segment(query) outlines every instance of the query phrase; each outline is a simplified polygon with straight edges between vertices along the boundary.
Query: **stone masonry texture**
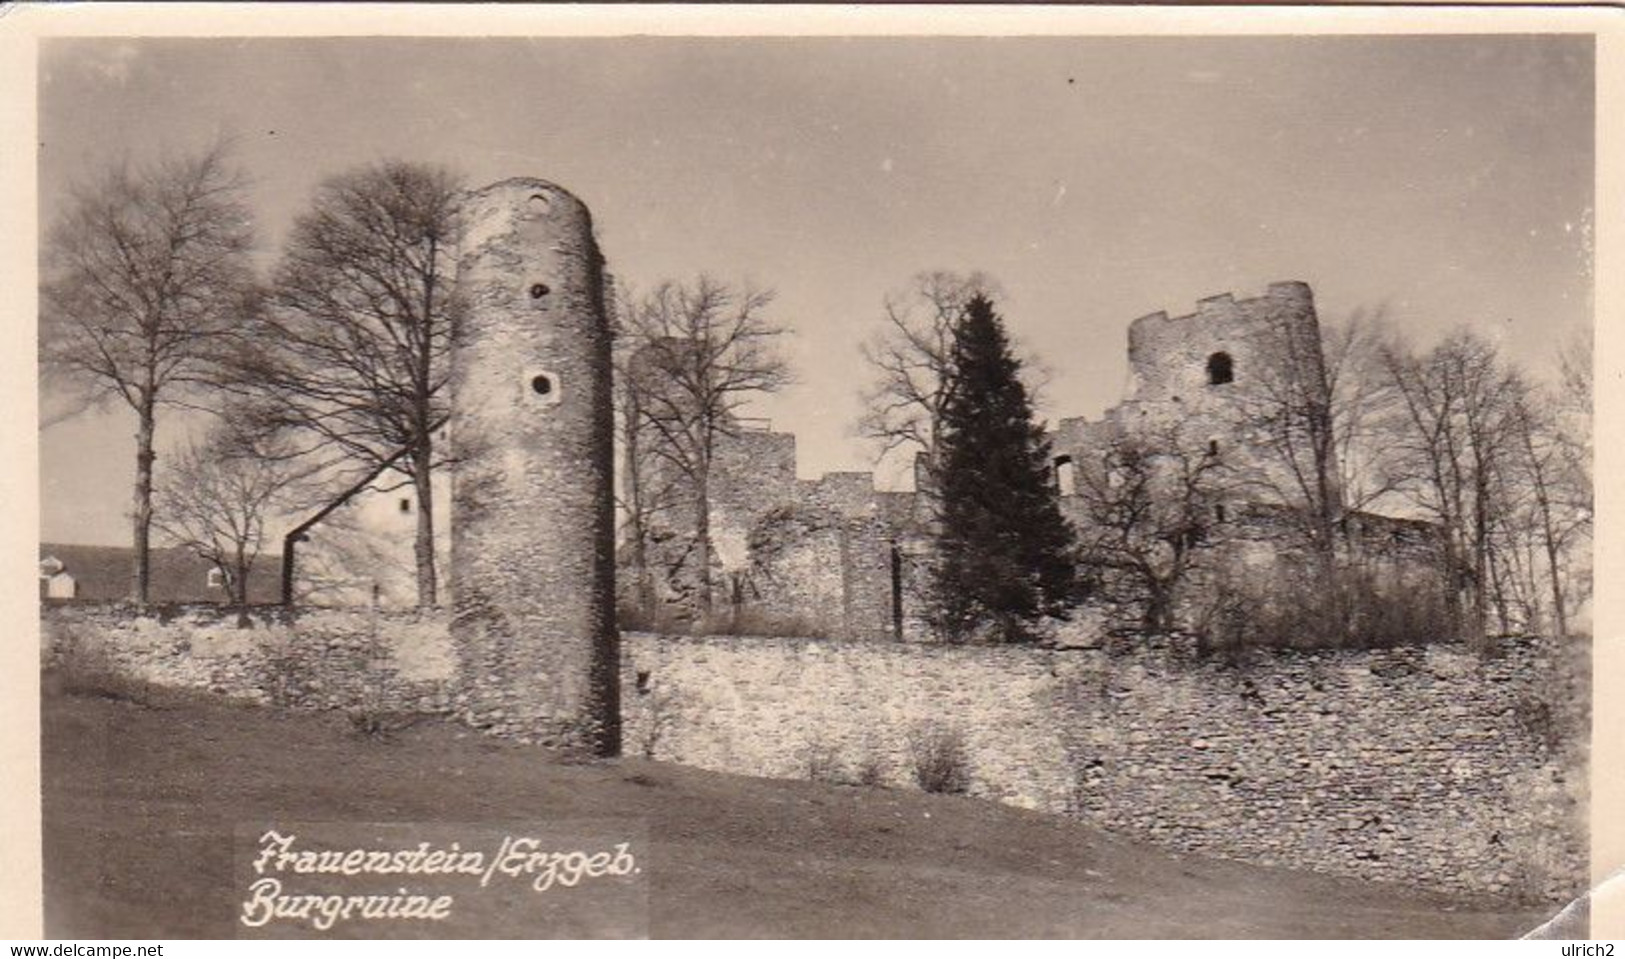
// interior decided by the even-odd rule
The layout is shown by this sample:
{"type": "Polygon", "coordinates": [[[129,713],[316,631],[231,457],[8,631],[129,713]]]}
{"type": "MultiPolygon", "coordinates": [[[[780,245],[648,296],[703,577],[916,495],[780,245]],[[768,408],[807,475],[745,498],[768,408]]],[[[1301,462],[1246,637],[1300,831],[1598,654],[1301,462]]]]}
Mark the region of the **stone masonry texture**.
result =
{"type": "Polygon", "coordinates": [[[1515,643],[1491,660],[1451,647],[1357,652],[1269,653],[1242,664],[1202,659],[1162,646],[1057,650],[738,638],[633,636],[628,639],[627,750],[667,761],[751,775],[913,785],[913,745],[938,734],[960,739],[966,748],[971,794],[1022,807],[1065,814],[1156,843],[1210,855],[1435,888],[1557,902],[1583,891],[1586,881],[1585,772],[1566,743],[1585,742],[1585,651],[1561,656],[1534,643],[1515,643]]]}
{"type": "MultiPolygon", "coordinates": [[[[627,634],[623,670],[626,750],[657,759],[743,775],[877,782],[888,787],[913,787],[913,745],[937,734],[963,740],[972,796],[1067,815],[1157,844],[1209,855],[1442,889],[1556,902],[1584,890],[1587,870],[1584,749],[1588,710],[1587,650],[1519,640],[1489,659],[1452,647],[1354,652],[1257,652],[1240,661],[1201,659],[1168,645],[1056,650],[727,637],[704,638],[627,634]]],[[[91,663],[133,679],[296,708],[452,712],[460,698],[459,649],[442,614],[324,610],[256,617],[250,630],[214,606],[159,616],[122,606],[46,607],[43,616],[45,666],[91,663]]],[[[530,739],[515,726],[492,730],[530,739]]]]}
{"type": "Polygon", "coordinates": [[[236,612],[213,604],[146,612],[120,604],[77,604],[48,608],[42,619],[42,667],[115,676],[162,687],[209,692],[230,699],[291,708],[408,713],[443,713],[451,711],[457,677],[456,656],[444,614],[397,610],[376,612],[365,609],[313,609],[291,612],[275,606],[254,611],[251,628],[239,628],[236,612]]]}
{"type": "Polygon", "coordinates": [[[459,706],[470,722],[608,752],[618,749],[618,637],[614,624],[614,523],[612,477],[611,333],[606,315],[603,265],[586,206],[567,192],[541,180],[513,179],[478,190],[465,201],[466,242],[458,280],[468,299],[465,317],[454,338],[450,433],[455,457],[452,527],[453,613],[451,628],[457,647],[459,706]]]}

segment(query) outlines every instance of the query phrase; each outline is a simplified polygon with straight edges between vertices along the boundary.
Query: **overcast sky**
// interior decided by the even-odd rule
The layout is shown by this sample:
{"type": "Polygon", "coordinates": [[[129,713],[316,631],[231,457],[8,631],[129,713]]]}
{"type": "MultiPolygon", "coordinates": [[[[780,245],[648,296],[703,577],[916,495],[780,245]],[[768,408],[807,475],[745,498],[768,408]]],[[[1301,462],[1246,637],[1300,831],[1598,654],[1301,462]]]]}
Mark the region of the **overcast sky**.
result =
{"type": "MultiPolygon", "coordinates": [[[[320,178],[387,157],[451,164],[475,185],[523,174],[562,184],[589,204],[612,271],[636,286],[708,272],[777,289],[772,316],[798,333],[787,349],[799,383],[755,411],[799,436],[801,475],[870,467],[869,450],[850,434],[865,380],[857,345],[877,327],[882,297],[923,269],[986,270],[1002,283],[1011,333],[1051,370],[1044,416],[1097,415],[1123,393],[1127,323],[1152,311],[1185,312],[1212,293],[1258,294],[1271,280],[1309,281],[1326,320],[1378,305],[1424,342],[1459,324],[1484,330],[1529,367],[1549,366],[1556,346],[1591,324],[1592,48],[1588,37],[1038,38],[1033,39],[53,40],[41,47],[39,172],[42,222],[49,222],[67,189],[121,158],[195,149],[227,134],[250,177],[266,263],[320,178]]],[[[47,541],[127,543],[134,416],[122,408],[53,425],[41,433],[42,535],[47,541]]]]}

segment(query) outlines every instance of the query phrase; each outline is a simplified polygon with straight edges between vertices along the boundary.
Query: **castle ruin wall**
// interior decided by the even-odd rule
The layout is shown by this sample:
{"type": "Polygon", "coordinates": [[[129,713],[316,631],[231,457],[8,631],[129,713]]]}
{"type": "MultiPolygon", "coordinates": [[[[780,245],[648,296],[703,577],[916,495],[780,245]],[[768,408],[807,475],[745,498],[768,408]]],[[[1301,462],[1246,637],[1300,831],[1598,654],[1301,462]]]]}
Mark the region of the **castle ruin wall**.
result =
{"type": "Polygon", "coordinates": [[[1557,714],[1583,742],[1584,667],[1537,644],[1516,643],[1499,659],[1482,660],[1459,648],[1267,654],[1242,667],[1181,655],[1166,647],[1058,650],[716,637],[628,636],[627,734],[629,751],[716,771],[914,787],[914,747],[939,733],[963,742],[973,796],[1078,818],[1158,845],[1239,860],[1433,888],[1560,902],[1585,889],[1585,771],[1542,724],[1557,714]]]}

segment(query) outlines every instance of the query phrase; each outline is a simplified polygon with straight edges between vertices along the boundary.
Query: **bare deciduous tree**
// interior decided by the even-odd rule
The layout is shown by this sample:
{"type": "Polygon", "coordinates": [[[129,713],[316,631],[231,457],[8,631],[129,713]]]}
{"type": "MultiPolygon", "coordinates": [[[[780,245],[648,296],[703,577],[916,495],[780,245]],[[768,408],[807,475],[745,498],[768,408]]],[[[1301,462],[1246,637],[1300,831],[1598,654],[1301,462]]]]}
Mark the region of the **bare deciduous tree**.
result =
{"type": "Polygon", "coordinates": [[[1392,410],[1395,399],[1381,362],[1382,345],[1389,339],[1389,326],[1383,309],[1356,312],[1341,322],[1332,323],[1323,329],[1323,336],[1337,486],[1346,512],[1368,510],[1394,492],[1379,466],[1384,420],[1392,410]]]}
{"type": "Polygon", "coordinates": [[[1203,547],[1215,545],[1223,526],[1215,518],[1236,479],[1220,457],[1210,451],[1205,441],[1183,435],[1178,423],[1171,423],[1113,436],[1098,456],[1087,457],[1078,467],[1076,491],[1085,513],[1078,527],[1082,563],[1096,577],[1098,594],[1113,608],[1132,612],[1142,628],[1156,633],[1173,629],[1179,589],[1200,561],[1203,547]]]}
{"type": "Polygon", "coordinates": [[[692,506],[692,541],[699,610],[708,613],[711,603],[710,478],[719,439],[738,433],[741,407],[763,394],[774,392],[791,382],[790,372],[775,343],[786,331],[763,316],[772,299],[771,292],[729,286],[703,275],[691,284],[665,282],[628,308],[622,332],[636,373],[623,381],[633,392],[629,406],[640,470],[646,479],[658,471],[653,464],[669,469],[687,487],[682,499],[692,506]]]}
{"type": "Polygon", "coordinates": [[[1248,478],[1251,483],[1266,487],[1274,499],[1292,507],[1305,541],[1327,575],[1335,564],[1338,535],[1345,514],[1365,508],[1391,490],[1372,462],[1373,438],[1390,393],[1377,361],[1383,327],[1380,314],[1356,313],[1345,322],[1324,327],[1317,338],[1302,328],[1275,329],[1266,335],[1265,361],[1255,369],[1239,409],[1244,429],[1259,438],[1269,467],[1248,478]]]}
{"type": "Polygon", "coordinates": [[[1590,553],[1594,516],[1593,433],[1594,374],[1592,334],[1588,327],[1570,341],[1561,352],[1561,377],[1554,403],[1552,439],[1560,453],[1554,499],[1572,527],[1568,535],[1567,599],[1577,605],[1589,599],[1592,591],[1590,553]]]}
{"type": "Polygon", "coordinates": [[[267,302],[237,358],[235,388],[259,395],[257,409],[270,412],[268,428],[296,429],[310,439],[306,449],[313,455],[363,473],[407,450],[392,466],[408,478],[418,503],[414,549],[419,607],[437,603],[432,469],[437,465],[435,435],[445,422],[451,332],[459,304],[454,287],[456,250],[460,234],[460,179],[442,168],[389,161],[329,179],[318,188],[309,211],[296,220],[267,302]]]}
{"type": "Polygon", "coordinates": [[[865,360],[875,370],[876,380],[863,396],[866,411],[858,425],[859,434],[877,443],[881,459],[896,450],[911,449],[923,455],[928,476],[936,476],[936,454],[940,446],[942,413],[954,391],[953,363],[954,330],[967,303],[978,294],[999,300],[998,283],[981,271],[965,274],[939,271],[916,274],[907,293],[892,293],[884,299],[883,329],[862,347],[865,360]]]}
{"type": "Polygon", "coordinates": [[[203,442],[183,449],[158,486],[155,526],[174,544],[189,550],[221,571],[231,602],[241,610],[248,604],[250,575],[264,545],[267,520],[274,520],[286,490],[309,474],[310,467],[288,459],[280,443],[251,435],[239,420],[228,417],[225,424],[208,435],[203,442]]]}
{"type": "Polygon", "coordinates": [[[652,458],[646,448],[651,439],[643,410],[643,396],[649,390],[657,387],[660,380],[643,381],[654,374],[645,367],[651,357],[640,353],[637,337],[619,336],[614,358],[615,372],[615,401],[622,468],[620,473],[617,494],[623,525],[619,542],[624,545],[623,566],[631,575],[634,608],[642,614],[649,614],[655,609],[656,589],[649,549],[655,526],[679,502],[681,491],[670,472],[650,468],[652,458]]]}
{"type": "Polygon", "coordinates": [[[1516,449],[1517,408],[1525,389],[1522,379],[1507,368],[1492,345],[1470,332],[1455,333],[1421,357],[1394,343],[1383,349],[1383,363],[1397,399],[1394,427],[1386,439],[1386,468],[1392,484],[1445,529],[1445,546],[1442,562],[1449,597],[1455,602],[1457,581],[1462,581],[1469,597],[1466,622],[1470,641],[1481,642],[1485,635],[1489,603],[1494,595],[1494,534],[1507,506],[1503,481],[1507,459],[1516,449]]]}
{"type": "Polygon", "coordinates": [[[40,335],[42,371],[77,384],[99,399],[118,399],[137,414],[136,471],[133,499],[133,597],[142,604],[150,598],[149,538],[153,521],[154,444],[159,406],[183,404],[191,389],[208,382],[219,338],[236,324],[243,293],[253,280],[248,257],[253,238],[249,212],[242,198],[243,180],[231,166],[223,144],[194,155],[165,159],[144,167],[120,165],[93,184],[76,190],[70,205],[53,226],[45,242],[40,335]]]}
{"type": "Polygon", "coordinates": [[[1504,479],[1515,513],[1509,517],[1509,538],[1525,541],[1524,554],[1533,554],[1538,543],[1539,555],[1526,558],[1522,563],[1531,605],[1537,608],[1534,579],[1543,571],[1550,598],[1550,625],[1561,635],[1569,635],[1569,616],[1576,599],[1583,599],[1589,588],[1576,573],[1575,553],[1587,543],[1591,526],[1590,469],[1572,456],[1571,439],[1565,435],[1560,396],[1531,388],[1514,397],[1510,430],[1515,445],[1509,452],[1504,479]]]}

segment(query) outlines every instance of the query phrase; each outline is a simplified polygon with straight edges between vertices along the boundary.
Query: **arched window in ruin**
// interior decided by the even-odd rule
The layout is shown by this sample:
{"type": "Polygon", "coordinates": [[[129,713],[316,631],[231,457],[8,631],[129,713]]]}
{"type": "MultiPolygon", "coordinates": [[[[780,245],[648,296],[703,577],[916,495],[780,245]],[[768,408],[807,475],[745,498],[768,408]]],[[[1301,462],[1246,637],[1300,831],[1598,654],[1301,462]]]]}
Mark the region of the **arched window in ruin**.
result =
{"type": "Polygon", "coordinates": [[[1234,378],[1233,359],[1228,353],[1221,351],[1210,355],[1207,362],[1207,372],[1210,385],[1221,385],[1231,383],[1234,378]]]}
{"type": "Polygon", "coordinates": [[[1053,465],[1055,481],[1060,495],[1066,496],[1076,495],[1076,477],[1074,461],[1070,455],[1062,455],[1055,458],[1053,465]]]}

